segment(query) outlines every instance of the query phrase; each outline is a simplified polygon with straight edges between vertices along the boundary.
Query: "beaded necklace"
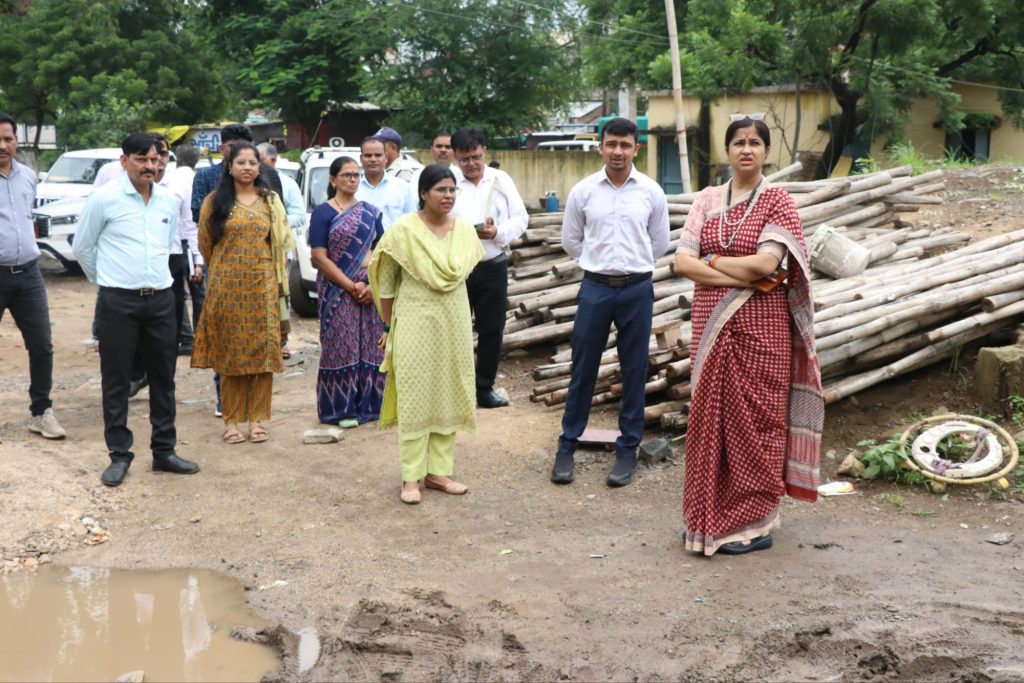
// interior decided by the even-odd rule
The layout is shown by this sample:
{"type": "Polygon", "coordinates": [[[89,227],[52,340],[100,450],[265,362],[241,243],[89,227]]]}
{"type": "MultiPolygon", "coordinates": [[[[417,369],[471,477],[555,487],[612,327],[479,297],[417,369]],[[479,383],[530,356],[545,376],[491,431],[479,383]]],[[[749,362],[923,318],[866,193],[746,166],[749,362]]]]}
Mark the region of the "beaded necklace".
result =
{"type": "Polygon", "coordinates": [[[718,226],[718,240],[724,251],[730,248],[739,232],[739,227],[747,219],[751,212],[754,204],[754,200],[763,181],[763,176],[750,193],[745,210],[741,217],[738,221],[728,221],[728,208],[731,204],[732,183],[732,179],[729,180],[726,201],[726,209],[718,226]],[[732,227],[736,227],[731,236],[728,242],[726,242],[723,233],[723,224],[732,227]]]}

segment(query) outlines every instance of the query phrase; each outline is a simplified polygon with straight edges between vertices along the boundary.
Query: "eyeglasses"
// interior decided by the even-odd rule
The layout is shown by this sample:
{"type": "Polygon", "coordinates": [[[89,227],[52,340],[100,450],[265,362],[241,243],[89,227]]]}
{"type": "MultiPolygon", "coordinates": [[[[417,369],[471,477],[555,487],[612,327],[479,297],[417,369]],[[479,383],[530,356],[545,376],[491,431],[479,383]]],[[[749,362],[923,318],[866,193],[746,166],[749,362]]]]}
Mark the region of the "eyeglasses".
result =
{"type": "Polygon", "coordinates": [[[355,173],[349,172],[351,173],[339,173],[334,176],[336,178],[341,178],[347,180],[357,180],[361,177],[359,173],[355,173]]]}
{"type": "Polygon", "coordinates": [[[763,121],[765,118],[765,112],[758,112],[747,114],[740,113],[730,114],[730,121],[733,122],[741,121],[747,119],[754,121],[763,121]]]}
{"type": "Polygon", "coordinates": [[[459,165],[468,165],[472,163],[478,163],[482,161],[484,157],[483,153],[478,153],[478,154],[466,156],[458,159],[459,165]]]}

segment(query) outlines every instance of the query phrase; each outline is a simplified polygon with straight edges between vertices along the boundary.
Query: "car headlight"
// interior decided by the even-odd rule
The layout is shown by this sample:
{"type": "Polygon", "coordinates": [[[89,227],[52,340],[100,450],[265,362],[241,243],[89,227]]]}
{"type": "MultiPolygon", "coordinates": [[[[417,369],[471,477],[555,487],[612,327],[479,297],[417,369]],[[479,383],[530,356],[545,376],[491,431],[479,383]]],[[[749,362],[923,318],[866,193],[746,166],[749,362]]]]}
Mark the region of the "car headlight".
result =
{"type": "Polygon", "coordinates": [[[60,216],[56,216],[51,218],[50,224],[54,226],[72,224],[78,223],[79,217],[80,216],[72,214],[73,215],[60,216]]]}

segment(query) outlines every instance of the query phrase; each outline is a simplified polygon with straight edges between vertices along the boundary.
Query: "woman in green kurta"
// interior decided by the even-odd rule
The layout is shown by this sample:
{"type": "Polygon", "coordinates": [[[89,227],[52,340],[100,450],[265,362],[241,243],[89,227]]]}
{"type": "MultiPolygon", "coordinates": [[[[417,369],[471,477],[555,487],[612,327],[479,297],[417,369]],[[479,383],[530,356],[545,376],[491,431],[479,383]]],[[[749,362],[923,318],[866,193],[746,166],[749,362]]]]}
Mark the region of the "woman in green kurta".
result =
{"type": "Polygon", "coordinates": [[[421,173],[418,186],[420,211],[403,216],[389,227],[375,249],[369,268],[370,287],[386,329],[379,342],[386,351],[380,369],[388,374],[380,419],[381,427],[398,426],[402,477],[401,500],[409,505],[421,502],[419,482],[422,478],[425,486],[455,495],[465,494],[467,486],[452,480],[456,431],[475,432],[475,383],[471,319],[465,281],[484,253],[473,227],[466,220],[449,215],[455,199],[455,177],[445,165],[430,165],[421,173]]]}

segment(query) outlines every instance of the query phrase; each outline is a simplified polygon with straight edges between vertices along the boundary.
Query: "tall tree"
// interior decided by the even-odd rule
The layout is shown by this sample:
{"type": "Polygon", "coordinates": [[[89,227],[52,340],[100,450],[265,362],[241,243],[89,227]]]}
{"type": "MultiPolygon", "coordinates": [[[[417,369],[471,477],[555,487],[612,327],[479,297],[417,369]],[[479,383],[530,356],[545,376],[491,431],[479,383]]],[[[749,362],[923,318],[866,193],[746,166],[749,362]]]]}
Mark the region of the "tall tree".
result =
{"type": "MultiPolygon", "coordinates": [[[[862,0],[857,4],[842,0],[823,0],[812,3],[796,0],[775,0],[775,13],[792,28],[792,49],[805,72],[827,83],[841,111],[830,123],[830,137],[816,174],[825,178],[834,169],[845,147],[859,138],[869,141],[880,138],[901,139],[910,107],[915,99],[934,99],[940,106],[940,124],[949,130],[959,130],[964,116],[955,109],[960,99],[951,91],[952,78],[1024,89],[1024,6],[1017,0],[862,0]]],[[[998,96],[1012,123],[1024,126],[1022,93],[1003,89],[998,96]]]]}
{"type": "Polygon", "coordinates": [[[315,128],[323,112],[337,104],[360,98],[360,77],[367,58],[386,49],[382,10],[387,0],[208,0],[204,5],[204,32],[215,44],[231,72],[231,86],[237,100],[248,101],[279,109],[311,130],[315,128]]]}
{"type": "MultiPolygon", "coordinates": [[[[170,122],[191,121],[219,114],[224,105],[223,92],[204,46],[197,41],[186,23],[182,3],[171,0],[35,0],[23,15],[0,16],[0,31],[5,37],[0,43],[0,77],[5,105],[18,115],[35,122],[38,136],[44,123],[58,120],[72,111],[98,107],[131,96],[131,105],[153,117],[170,122]]],[[[85,144],[85,138],[75,137],[79,144],[85,144]]]]}
{"type": "Polygon", "coordinates": [[[565,106],[576,93],[574,53],[569,37],[574,23],[560,0],[505,1],[479,0],[399,0],[389,4],[388,12],[380,19],[391,31],[389,43],[394,49],[374,60],[364,79],[366,89],[377,102],[401,109],[388,119],[397,128],[428,138],[437,130],[470,125],[481,127],[496,135],[513,135],[523,128],[541,124],[549,114],[565,106]]]}
{"type": "MultiPolygon", "coordinates": [[[[655,87],[665,85],[653,78],[649,68],[651,62],[669,50],[664,0],[580,0],[585,13],[580,29],[585,76],[589,85],[600,88],[615,90],[626,84],[635,84],[644,87],[655,87]]],[[[685,32],[686,0],[674,0],[681,38],[685,32]]]]}

